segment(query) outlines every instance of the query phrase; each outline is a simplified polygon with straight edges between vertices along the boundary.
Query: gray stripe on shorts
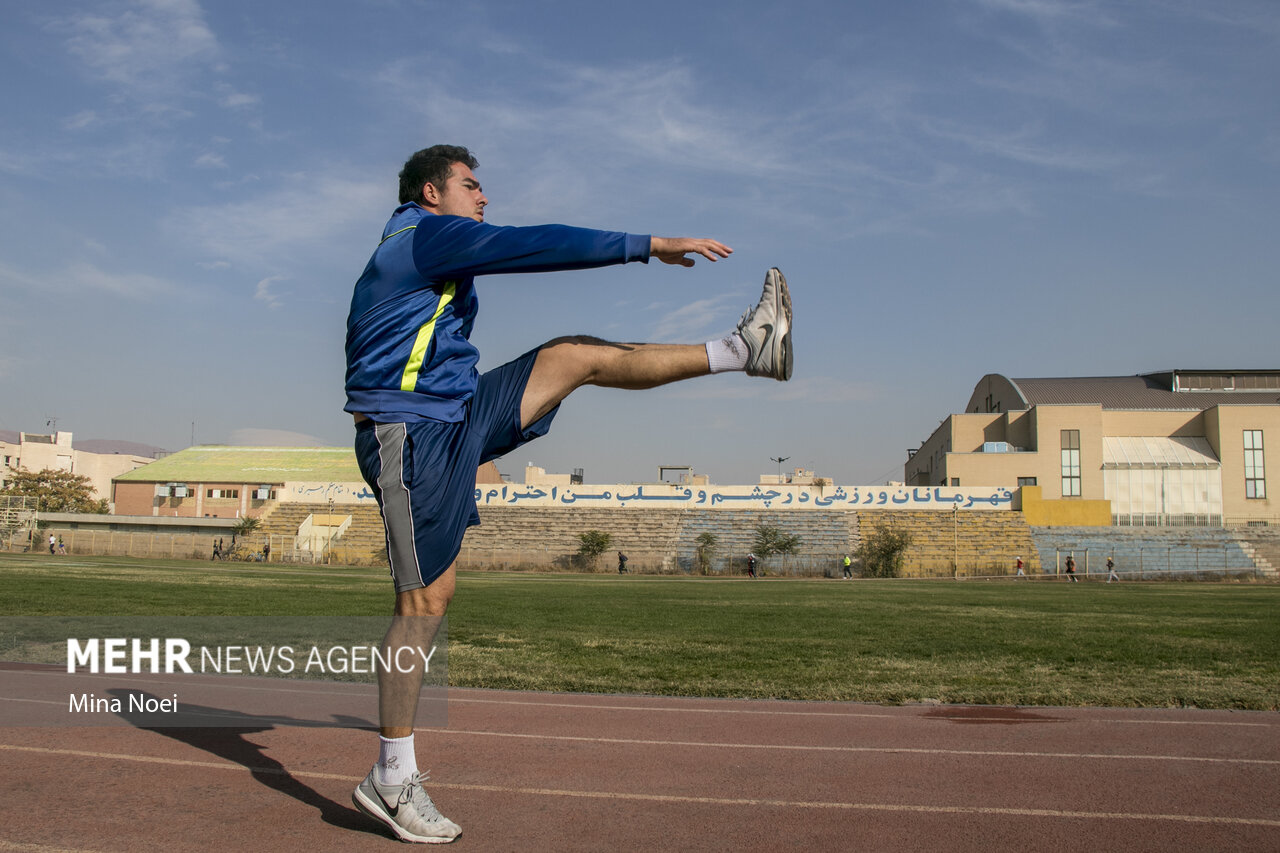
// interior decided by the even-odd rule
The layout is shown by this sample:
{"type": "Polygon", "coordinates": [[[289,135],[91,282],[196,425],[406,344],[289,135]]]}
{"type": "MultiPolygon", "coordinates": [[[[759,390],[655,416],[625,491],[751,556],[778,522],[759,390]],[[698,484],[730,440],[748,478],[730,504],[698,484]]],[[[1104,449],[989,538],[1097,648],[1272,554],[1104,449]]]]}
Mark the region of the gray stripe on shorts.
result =
{"type": "Polygon", "coordinates": [[[375,428],[379,449],[380,470],[377,483],[382,495],[382,512],[387,538],[388,555],[397,592],[422,585],[415,545],[410,490],[403,477],[406,428],[404,423],[379,423],[375,428]]]}

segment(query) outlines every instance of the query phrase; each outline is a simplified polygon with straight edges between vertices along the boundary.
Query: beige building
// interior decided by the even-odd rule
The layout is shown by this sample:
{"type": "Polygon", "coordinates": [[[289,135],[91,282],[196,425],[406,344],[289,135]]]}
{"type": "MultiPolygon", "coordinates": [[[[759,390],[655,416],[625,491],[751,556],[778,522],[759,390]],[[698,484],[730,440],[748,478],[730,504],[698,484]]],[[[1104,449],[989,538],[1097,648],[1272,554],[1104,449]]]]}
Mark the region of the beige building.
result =
{"type": "MultiPolygon", "coordinates": [[[[181,518],[227,518],[260,517],[281,503],[327,503],[344,508],[354,504],[376,505],[374,496],[362,479],[352,447],[262,447],[209,445],[189,447],[114,478],[113,513],[117,515],[181,518]]],[[[477,469],[477,484],[502,484],[502,478],[491,461],[477,469]]]]}
{"type": "Polygon", "coordinates": [[[154,457],[125,452],[102,453],[76,449],[73,445],[71,432],[56,431],[51,435],[24,433],[10,434],[16,441],[0,440],[0,486],[6,481],[6,473],[11,470],[23,470],[29,472],[48,470],[64,471],[89,478],[92,488],[92,495],[95,500],[110,499],[113,478],[155,461],[154,457]]]}
{"type": "Polygon", "coordinates": [[[1174,371],[1123,377],[1012,379],[996,374],[986,375],[976,386],[963,414],[951,414],[918,449],[911,451],[903,471],[908,486],[1035,486],[1045,501],[1109,501],[1112,523],[1123,526],[1186,524],[1280,524],[1280,506],[1268,485],[1268,472],[1280,472],[1280,370],[1174,371]]]}

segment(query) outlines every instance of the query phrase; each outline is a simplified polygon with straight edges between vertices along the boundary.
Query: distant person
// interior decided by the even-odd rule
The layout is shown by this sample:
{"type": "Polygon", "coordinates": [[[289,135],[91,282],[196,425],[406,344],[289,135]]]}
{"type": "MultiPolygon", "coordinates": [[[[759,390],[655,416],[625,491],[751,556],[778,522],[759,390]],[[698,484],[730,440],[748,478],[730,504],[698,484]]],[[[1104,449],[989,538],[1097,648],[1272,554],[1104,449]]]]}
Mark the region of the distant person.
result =
{"type": "Polygon", "coordinates": [[[1078,583],[1078,579],[1075,574],[1075,566],[1076,566],[1073,555],[1069,555],[1066,562],[1066,574],[1069,581],[1078,583]]]}
{"type": "Polygon", "coordinates": [[[222,559],[222,553],[221,551],[222,547],[221,540],[214,540],[211,557],[211,561],[218,561],[222,559]]]}
{"type": "Polygon", "coordinates": [[[624,574],[628,573],[627,565],[628,557],[622,552],[618,551],[618,574],[624,574]]]}
{"type": "Polygon", "coordinates": [[[269,560],[269,558],[271,547],[269,541],[264,544],[263,551],[263,560],[264,562],[269,560]]]}
{"type": "Polygon", "coordinates": [[[749,553],[747,560],[747,572],[749,577],[753,578],[757,578],[756,569],[756,565],[757,559],[753,553],[749,553]]]}
{"type": "Polygon", "coordinates": [[[66,550],[64,541],[63,537],[59,536],[57,542],[58,549],[58,553],[62,555],[66,555],[66,550]]]}
{"type": "Polygon", "coordinates": [[[1111,583],[1112,581],[1119,582],[1120,580],[1116,571],[1114,561],[1112,557],[1108,557],[1106,565],[1108,570],[1108,575],[1107,584],[1111,583]]]}
{"type": "Polygon", "coordinates": [[[48,545],[50,554],[55,555],[56,542],[56,538],[52,533],[49,537],[48,545]]]}
{"type": "Polygon", "coordinates": [[[843,558],[842,565],[843,563],[843,579],[848,579],[852,578],[852,574],[851,569],[852,561],[850,556],[847,553],[843,558]]]}
{"type": "Polygon", "coordinates": [[[1024,564],[1022,559],[1020,556],[1016,558],[1016,577],[1026,577],[1024,569],[1024,564]]]}

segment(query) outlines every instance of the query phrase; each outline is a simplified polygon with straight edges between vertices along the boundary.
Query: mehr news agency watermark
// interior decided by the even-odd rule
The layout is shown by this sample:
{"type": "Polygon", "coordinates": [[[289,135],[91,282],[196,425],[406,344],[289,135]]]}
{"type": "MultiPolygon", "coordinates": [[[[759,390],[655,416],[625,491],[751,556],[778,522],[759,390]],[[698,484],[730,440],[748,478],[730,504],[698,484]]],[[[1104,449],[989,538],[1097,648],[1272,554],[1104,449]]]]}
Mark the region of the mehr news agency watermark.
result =
{"type": "MultiPolygon", "coordinates": [[[[67,638],[67,673],[78,673],[133,675],[144,674],[188,674],[286,676],[295,675],[375,675],[378,671],[412,673],[420,669],[426,675],[437,649],[408,645],[384,649],[378,646],[331,646],[326,649],[318,646],[296,649],[290,646],[200,646],[197,654],[187,640],[179,638],[93,638],[87,639],[67,638]]],[[[179,713],[179,698],[177,692],[165,700],[140,691],[121,697],[99,698],[93,693],[69,693],[69,713],[92,714],[129,712],[179,713]]]]}

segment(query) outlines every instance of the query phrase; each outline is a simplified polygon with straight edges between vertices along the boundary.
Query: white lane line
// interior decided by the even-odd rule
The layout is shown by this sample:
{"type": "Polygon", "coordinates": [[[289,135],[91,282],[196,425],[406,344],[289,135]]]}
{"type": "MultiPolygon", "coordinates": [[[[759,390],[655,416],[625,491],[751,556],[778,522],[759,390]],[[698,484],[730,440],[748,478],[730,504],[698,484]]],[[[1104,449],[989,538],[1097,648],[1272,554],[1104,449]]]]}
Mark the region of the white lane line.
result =
{"type": "MultiPolygon", "coordinates": [[[[626,711],[783,716],[873,718],[882,719],[913,719],[919,716],[907,712],[895,714],[891,713],[718,708],[694,708],[677,706],[593,704],[540,700],[471,698],[454,695],[452,690],[447,702],[456,703],[531,706],[614,711],[626,711]]],[[[1020,719],[996,716],[988,717],[972,717],[937,714],[926,719],[1014,723],[1060,723],[1064,722],[1087,723],[1117,723],[1151,725],[1205,725],[1239,727],[1278,727],[1273,724],[1262,722],[1207,720],[1135,720],[1104,718],[1090,719],[1086,718],[1066,719],[1055,717],[1020,719]]],[[[990,706],[994,708],[1012,708],[1030,714],[1063,714],[1077,712],[1084,709],[1029,706],[990,706]]],[[[954,706],[920,706],[931,713],[954,706]]],[[[725,699],[724,703],[759,701],[749,699],[731,700],[725,699]]]]}
{"type": "MultiPolygon", "coordinates": [[[[942,721],[968,723],[1031,724],[1125,724],[1149,726],[1205,726],[1263,728],[1280,728],[1280,717],[1276,723],[1211,720],[1170,720],[1061,717],[1041,716],[1080,710],[1031,706],[989,706],[993,708],[1012,708],[1032,716],[1021,718],[1002,716],[974,716],[935,713],[950,706],[920,706],[934,710],[919,714],[840,711],[813,711],[734,708],[730,707],[700,708],[655,705],[593,704],[540,700],[470,698],[456,695],[456,689],[432,686],[425,689],[424,702],[452,704],[478,704],[558,708],[562,709],[759,716],[942,721]]],[[[281,684],[223,684],[210,680],[201,683],[229,691],[275,694],[300,694],[313,696],[376,697],[376,685],[359,683],[303,682],[283,680],[281,684]]],[[[151,688],[188,686],[191,681],[175,680],[149,680],[142,685],[151,688]]],[[[3,695],[0,702],[31,702],[43,704],[66,704],[60,701],[25,699],[3,695]]],[[[56,676],[62,672],[24,672],[23,675],[56,676]]],[[[725,703],[756,700],[725,700],[725,703]]],[[[970,708],[984,706],[960,706],[970,708]]]]}
{"type": "MultiPolygon", "coordinates": [[[[1182,762],[1205,764],[1280,766],[1280,760],[1155,754],[1125,754],[982,750],[904,747],[873,747],[784,744],[736,743],[615,738],[428,728],[418,727],[418,731],[435,736],[465,736],[632,746],[804,752],[847,754],[912,755],[958,756],[1032,759],[1182,762]]],[[[27,750],[40,750],[48,748],[0,744],[0,749],[27,750]]],[[[65,750],[69,754],[96,755],[73,750],[65,750]]]]}
{"type": "MultiPolygon", "coordinates": [[[[1048,715],[1077,713],[1089,709],[1033,706],[978,706],[920,705],[921,713],[912,713],[913,708],[897,713],[866,711],[825,711],[770,709],[750,709],[725,707],[740,702],[771,701],[747,699],[717,699],[724,705],[712,708],[557,701],[542,699],[503,699],[462,696],[460,692],[481,692],[485,688],[455,688],[429,686],[430,701],[464,704],[479,704],[619,711],[798,717],[894,719],[916,719],[1015,724],[1072,723],[1082,724],[1107,723],[1146,725],[1247,727],[1280,728],[1280,716],[1275,723],[1219,720],[1178,720],[1065,717],[1048,715]],[[1035,716],[1022,719],[999,716],[977,717],[937,713],[953,707],[975,708],[980,707],[1011,709],[1035,716]]],[[[228,690],[271,693],[303,693],[315,695],[376,695],[376,685],[359,682],[302,681],[293,679],[280,679],[280,685],[271,684],[266,676],[247,675],[209,676],[209,683],[228,690]],[[212,679],[261,678],[261,684],[221,684],[212,679]]],[[[0,670],[10,675],[37,676],[65,676],[62,670],[0,670]]],[[[145,681],[145,686],[166,687],[189,685],[191,681],[180,679],[156,679],[145,681]]],[[[584,699],[593,699],[589,694],[582,694],[584,699]]],[[[0,703],[11,698],[0,697],[0,703]]],[[[798,705],[806,700],[795,700],[798,705]]],[[[681,697],[654,697],[676,699],[681,697]]]]}
{"type": "Polygon", "coordinates": [[[100,852],[84,848],[71,848],[33,843],[18,842],[0,838],[0,851],[15,851],[15,853],[98,853],[100,852]]]}
{"type": "Polygon", "coordinates": [[[882,803],[856,803],[754,799],[738,799],[610,792],[577,791],[460,784],[437,784],[432,780],[435,787],[489,792],[572,797],[591,799],[619,799],[671,803],[722,805],[726,806],[804,808],[842,810],[1039,817],[1086,819],[1166,821],[1193,823],[1280,827],[1280,820],[1204,815],[1096,812],[973,806],[925,805],[882,803]]]}
{"type": "Polygon", "coordinates": [[[417,730],[445,736],[459,735],[489,737],[667,747],[797,751],[845,753],[908,754],[1069,759],[1094,759],[1140,761],[1182,761],[1186,762],[1280,766],[1280,760],[1145,754],[1065,753],[1020,751],[940,749],[901,747],[872,747],[710,742],[633,739],[447,729],[421,728],[417,730]]]}
{"type": "MultiPolygon", "coordinates": [[[[884,803],[859,803],[704,797],[623,792],[590,791],[439,782],[432,780],[432,788],[464,791],[578,798],[742,807],[768,807],[883,812],[982,815],[1022,817],[1044,817],[1095,820],[1128,820],[1173,822],[1203,824],[1280,827],[1280,820],[1212,815],[1100,812],[955,805],[927,805],[884,803]]],[[[0,744],[0,749],[111,760],[237,771],[259,774],[287,775],[291,777],[342,781],[356,785],[362,777],[310,771],[290,771],[275,767],[252,767],[234,763],[195,761],[156,757],[0,744]]]]}

